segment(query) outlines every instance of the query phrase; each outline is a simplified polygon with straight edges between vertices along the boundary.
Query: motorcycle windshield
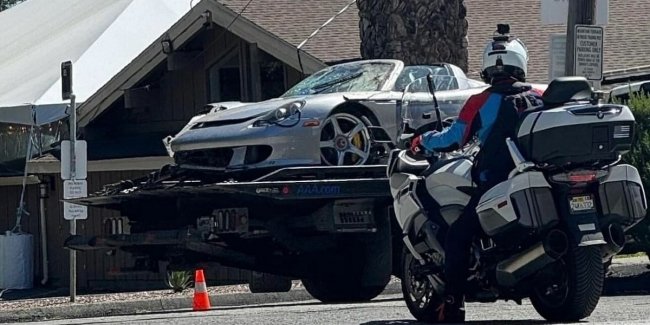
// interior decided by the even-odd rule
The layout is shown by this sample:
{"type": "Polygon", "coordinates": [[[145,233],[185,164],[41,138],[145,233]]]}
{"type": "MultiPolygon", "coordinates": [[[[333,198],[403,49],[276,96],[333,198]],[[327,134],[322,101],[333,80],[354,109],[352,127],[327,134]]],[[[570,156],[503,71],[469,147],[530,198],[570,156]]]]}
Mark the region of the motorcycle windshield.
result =
{"type": "Polygon", "coordinates": [[[440,117],[442,121],[455,119],[458,115],[460,110],[468,98],[473,95],[481,92],[489,86],[481,81],[445,75],[431,75],[431,84],[428,77],[423,77],[412,80],[405,88],[403,92],[400,110],[400,116],[402,124],[401,134],[419,133],[434,129],[438,120],[435,108],[434,93],[440,110],[440,117]]]}

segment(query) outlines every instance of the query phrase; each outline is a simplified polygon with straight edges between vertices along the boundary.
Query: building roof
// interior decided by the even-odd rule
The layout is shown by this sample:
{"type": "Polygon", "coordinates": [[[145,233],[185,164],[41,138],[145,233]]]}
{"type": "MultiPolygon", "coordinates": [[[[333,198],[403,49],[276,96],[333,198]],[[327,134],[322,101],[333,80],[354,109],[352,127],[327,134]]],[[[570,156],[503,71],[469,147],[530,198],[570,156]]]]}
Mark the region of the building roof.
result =
{"type": "MultiPolygon", "coordinates": [[[[533,82],[547,82],[548,76],[550,35],[556,33],[566,33],[566,26],[562,25],[541,26],[541,0],[501,0],[497,2],[481,0],[465,0],[469,25],[468,37],[469,43],[469,76],[478,77],[482,50],[498,23],[509,23],[513,33],[520,37],[526,44],[530,53],[529,80],[533,82]]],[[[296,46],[327,20],[348,4],[350,0],[251,0],[217,0],[238,13],[249,3],[242,15],[254,23],[296,46]]],[[[646,54],[650,44],[650,20],[645,16],[650,10],[650,0],[610,0],[609,24],[605,28],[605,39],[604,70],[609,71],[630,67],[650,65],[650,57],[646,54]]],[[[333,62],[360,57],[359,22],[357,5],[353,4],[347,10],[319,32],[303,49],[324,62],[333,62]]]]}
{"type": "MultiPolygon", "coordinates": [[[[483,47],[498,23],[509,23],[513,33],[522,39],[526,44],[530,52],[529,79],[538,82],[544,82],[548,80],[549,51],[550,35],[554,33],[566,33],[566,25],[559,25],[541,26],[541,1],[519,0],[505,0],[496,2],[480,0],[464,0],[468,10],[469,33],[469,59],[470,73],[479,71],[481,55],[483,47]]],[[[650,10],[650,0],[610,0],[609,22],[605,29],[605,36],[604,71],[615,70],[632,67],[650,65],[650,57],[647,53],[650,46],[650,22],[647,18],[647,14],[650,10]]]]}
{"type": "Polygon", "coordinates": [[[356,3],[350,0],[257,0],[217,0],[221,3],[256,24],[274,34],[278,37],[297,47],[331,18],[335,16],[334,20],[322,29],[301,48],[324,62],[332,62],[360,58],[359,27],[359,17],[356,3]]]}

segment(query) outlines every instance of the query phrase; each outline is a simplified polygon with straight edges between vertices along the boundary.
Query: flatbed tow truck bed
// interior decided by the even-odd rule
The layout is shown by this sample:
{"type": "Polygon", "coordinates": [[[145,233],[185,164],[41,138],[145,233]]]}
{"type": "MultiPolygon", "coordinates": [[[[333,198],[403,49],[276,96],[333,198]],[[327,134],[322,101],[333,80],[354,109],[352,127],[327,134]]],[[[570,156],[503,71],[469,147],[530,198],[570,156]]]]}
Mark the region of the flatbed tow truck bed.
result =
{"type": "Polygon", "coordinates": [[[137,270],[158,271],[159,261],[168,262],[168,269],[186,269],[212,262],[256,271],[302,279],[307,289],[316,298],[325,301],[367,300],[378,294],[388,281],[396,264],[392,257],[401,247],[400,236],[391,231],[390,207],[392,203],[385,165],[340,167],[294,167],[279,169],[252,180],[243,182],[229,181],[209,182],[200,177],[162,177],[155,173],[145,178],[108,185],[101,191],[84,198],[65,201],[82,205],[119,210],[130,226],[120,233],[80,235],[70,236],[63,246],[76,250],[117,249],[129,252],[138,258],[137,270]]]}
{"type": "Polygon", "coordinates": [[[228,181],[213,183],[206,183],[198,179],[178,180],[169,180],[151,183],[144,180],[133,183],[133,186],[117,191],[105,190],[85,198],[70,199],[65,202],[96,207],[106,207],[110,208],[128,201],[146,200],[153,198],[169,198],[202,196],[217,197],[221,194],[239,194],[281,200],[330,199],[358,197],[390,197],[388,181],[385,175],[385,165],[373,165],[371,166],[333,167],[293,167],[277,170],[255,180],[246,182],[228,181]]]}

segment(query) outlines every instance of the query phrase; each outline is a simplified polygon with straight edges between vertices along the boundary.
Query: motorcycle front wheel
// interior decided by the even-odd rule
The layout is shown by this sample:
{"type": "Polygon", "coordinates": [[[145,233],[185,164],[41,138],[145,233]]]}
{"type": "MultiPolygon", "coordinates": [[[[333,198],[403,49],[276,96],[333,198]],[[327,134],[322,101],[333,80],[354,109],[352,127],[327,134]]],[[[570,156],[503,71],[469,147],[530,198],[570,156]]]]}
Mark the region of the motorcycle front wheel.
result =
{"type": "MultiPolygon", "coordinates": [[[[415,259],[408,249],[404,247],[402,254],[403,277],[401,283],[403,295],[407,306],[412,315],[420,322],[433,323],[437,322],[437,309],[443,298],[436,293],[431,283],[424,274],[419,274],[416,270],[421,264],[415,259]]],[[[442,266],[442,260],[436,253],[424,257],[431,263],[437,263],[437,265],[442,266]]]]}
{"type": "Polygon", "coordinates": [[[583,247],[573,246],[564,257],[553,265],[544,275],[548,275],[537,281],[530,298],[532,304],[538,313],[547,320],[554,322],[575,322],[590,316],[597,304],[601,295],[604,281],[604,270],[600,246],[589,246],[583,247]]]}

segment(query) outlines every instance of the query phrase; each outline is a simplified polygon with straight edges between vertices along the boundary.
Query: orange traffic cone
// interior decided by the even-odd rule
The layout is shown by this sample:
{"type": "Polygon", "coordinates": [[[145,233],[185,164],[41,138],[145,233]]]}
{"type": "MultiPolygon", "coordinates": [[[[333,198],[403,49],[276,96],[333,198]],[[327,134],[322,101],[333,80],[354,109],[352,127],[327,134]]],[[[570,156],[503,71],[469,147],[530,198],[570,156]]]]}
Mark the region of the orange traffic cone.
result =
{"type": "Polygon", "coordinates": [[[195,286],[193,302],[193,311],[202,311],[209,310],[211,307],[203,270],[198,268],[195,272],[195,286]]]}

